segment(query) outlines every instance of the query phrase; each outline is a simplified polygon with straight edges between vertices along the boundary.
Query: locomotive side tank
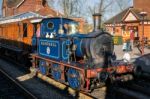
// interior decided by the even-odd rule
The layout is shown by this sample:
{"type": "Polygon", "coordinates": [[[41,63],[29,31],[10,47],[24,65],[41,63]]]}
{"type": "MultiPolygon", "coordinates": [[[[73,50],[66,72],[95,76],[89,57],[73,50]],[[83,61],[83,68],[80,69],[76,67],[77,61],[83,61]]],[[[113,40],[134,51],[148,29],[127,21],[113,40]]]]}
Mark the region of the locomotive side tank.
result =
{"type": "Polygon", "coordinates": [[[68,56],[67,52],[68,53],[66,48],[67,46],[68,36],[67,31],[68,31],[66,26],[70,23],[72,23],[76,24],[78,23],[74,21],[69,19],[61,18],[47,18],[49,19],[44,19],[41,23],[41,29],[40,36],[41,36],[39,40],[39,46],[38,50],[40,56],[41,55],[45,57],[54,59],[59,61],[63,61],[68,60],[68,56]]]}

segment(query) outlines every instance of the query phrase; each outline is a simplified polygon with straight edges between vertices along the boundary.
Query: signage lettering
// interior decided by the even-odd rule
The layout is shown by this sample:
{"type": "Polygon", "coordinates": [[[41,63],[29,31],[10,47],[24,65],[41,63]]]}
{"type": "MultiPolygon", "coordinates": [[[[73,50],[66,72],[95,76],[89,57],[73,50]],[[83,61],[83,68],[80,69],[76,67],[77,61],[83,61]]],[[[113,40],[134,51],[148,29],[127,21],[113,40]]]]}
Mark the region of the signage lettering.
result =
{"type": "Polygon", "coordinates": [[[53,42],[41,42],[41,45],[45,46],[49,46],[56,47],[57,45],[57,43],[53,42]]]}

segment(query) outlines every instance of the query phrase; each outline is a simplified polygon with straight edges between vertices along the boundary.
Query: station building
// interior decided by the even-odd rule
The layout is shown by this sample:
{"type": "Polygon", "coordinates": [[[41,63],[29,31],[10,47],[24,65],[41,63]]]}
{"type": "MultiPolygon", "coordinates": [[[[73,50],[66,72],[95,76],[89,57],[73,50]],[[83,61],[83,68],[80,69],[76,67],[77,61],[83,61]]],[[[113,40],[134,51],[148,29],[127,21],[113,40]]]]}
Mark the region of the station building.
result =
{"type": "Polygon", "coordinates": [[[123,36],[123,33],[126,32],[130,32],[132,30],[134,33],[134,37],[139,37],[141,40],[143,33],[143,27],[142,22],[143,18],[140,13],[143,12],[147,12],[147,14],[144,19],[144,37],[148,38],[150,41],[150,6],[149,8],[150,4],[150,1],[148,0],[133,0],[133,7],[130,7],[124,10],[116,15],[105,22],[106,30],[112,34],[112,35],[117,36],[123,36]]]}

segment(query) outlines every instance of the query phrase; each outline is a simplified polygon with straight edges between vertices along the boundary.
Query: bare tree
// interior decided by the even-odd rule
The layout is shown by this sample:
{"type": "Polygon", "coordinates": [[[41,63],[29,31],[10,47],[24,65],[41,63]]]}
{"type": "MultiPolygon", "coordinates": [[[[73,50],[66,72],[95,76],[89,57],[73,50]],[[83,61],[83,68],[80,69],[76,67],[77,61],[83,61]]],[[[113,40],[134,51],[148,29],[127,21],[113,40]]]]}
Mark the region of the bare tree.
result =
{"type": "Polygon", "coordinates": [[[92,14],[97,13],[101,13],[102,15],[102,21],[105,20],[106,20],[115,13],[119,11],[120,9],[122,10],[130,5],[128,4],[132,2],[132,0],[46,0],[53,6],[54,4],[54,8],[57,9],[58,12],[62,12],[65,18],[66,17],[85,17],[83,18],[90,20],[88,21],[92,21],[91,18],[92,18],[92,14]],[[119,6],[113,6],[117,4],[119,6]]]}
{"type": "Polygon", "coordinates": [[[74,5],[73,3],[75,2],[72,0],[62,0],[62,6],[64,14],[65,17],[69,17],[72,16],[74,5]]]}
{"type": "Polygon", "coordinates": [[[46,0],[51,7],[53,7],[55,2],[55,0],[46,0]]]}
{"type": "Polygon", "coordinates": [[[79,16],[81,13],[81,9],[82,1],[84,0],[58,0],[59,2],[59,6],[60,4],[61,9],[63,9],[64,17],[66,17],[79,16]]]}
{"type": "Polygon", "coordinates": [[[133,0],[115,0],[117,4],[118,5],[120,10],[122,11],[130,6],[130,5],[132,1],[133,0]]]}
{"type": "Polygon", "coordinates": [[[99,2],[95,2],[97,3],[93,5],[95,6],[91,6],[90,2],[88,5],[87,3],[87,7],[88,9],[90,14],[96,13],[100,13],[103,14],[107,9],[108,8],[113,4],[114,0],[99,0],[99,2]]]}
{"type": "Polygon", "coordinates": [[[95,13],[101,13],[102,15],[102,22],[103,24],[104,20],[108,20],[106,18],[106,14],[107,16],[109,11],[110,12],[109,10],[112,10],[110,9],[113,4],[114,4],[114,0],[97,0],[97,2],[94,2],[93,6],[90,2],[88,2],[86,4],[86,9],[88,10],[87,17],[91,16],[90,17],[91,22],[92,20],[92,15],[95,13]]]}

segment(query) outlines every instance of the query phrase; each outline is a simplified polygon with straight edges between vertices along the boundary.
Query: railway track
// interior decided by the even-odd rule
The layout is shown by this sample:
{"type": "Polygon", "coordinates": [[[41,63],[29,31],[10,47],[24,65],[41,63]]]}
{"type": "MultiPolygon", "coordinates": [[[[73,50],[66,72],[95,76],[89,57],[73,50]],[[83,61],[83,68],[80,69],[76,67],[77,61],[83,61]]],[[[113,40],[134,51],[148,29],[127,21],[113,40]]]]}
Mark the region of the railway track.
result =
{"type": "Polygon", "coordinates": [[[135,99],[150,99],[150,81],[145,79],[137,79],[135,80],[123,83],[118,83],[120,84],[115,85],[113,90],[117,91],[116,92],[115,97],[120,97],[121,95],[122,99],[132,98],[135,99]]]}
{"type": "Polygon", "coordinates": [[[5,72],[1,69],[0,70],[0,99],[37,99],[37,97],[32,94],[32,93],[27,90],[17,82],[5,72]]]}
{"type": "MultiPolygon", "coordinates": [[[[150,81],[144,80],[145,78],[143,79],[138,79],[136,80],[123,83],[112,84],[112,85],[97,89],[93,92],[89,94],[88,95],[82,92],[78,92],[78,98],[85,99],[93,99],[91,98],[100,99],[121,99],[119,98],[125,99],[129,98],[129,99],[133,98],[134,99],[150,99],[150,81]]],[[[47,77],[41,74],[36,75],[41,79],[42,79],[54,86],[60,89],[64,89],[66,88],[71,92],[69,93],[74,94],[76,91],[72,89],[71,88],[64,85],[55,81],[54,80],[47,77]]],[[[10,60],[7,62],[14,63],[12,64],[18,65],[17,63],[10,60]]],[[[25,70],[24,69],[28,70],[27,69],[22,66],[18,68],[25,70]]],[[[15,66],[17,67],[19,66],[15,66]]]]}
{"type": "MultiPolygon", "coordinates": [[[[64,84],[62,84],[54,80],[39,73],[38,73],[37,77],[43,80],[41,81],[44,82],[44,81],[47,82],[47,83],[51,82],[50,85],[52,85],[54,87],[59,88],[57,89],[62,90],[66,88],[68,90],[64,90],[68,93],[67,94],[69,93],[71,96],[68,97],[76,98],[76,97],[80,99],[94,99],[94,97],[83,92],[77,92],[68,86],[64,84]],[[78,95],[75,95],[76,94],[78,95]]],[[[8,63],[13,65],[21,71],[25,72],[29,72],[30,71],[28,67],[24,67],[23,65],[18,63],[15,61],[14,61],[11,59],[4,56],[1,56],[2,60],[5,61],[6,61],[6,58],[8,63]]],[[[27,98],[22,98],[25,99],[29,99],[27,98]]],[[[48,85],[46,83],[44,84],[48,85]]],[[[1,68],[0,71],[1,73],[1,68]]],[[[5,74],[7,75],[6,72],[5,74]]],[[[35,98],[30,98],[33,99],[35,98]]],[[[1,96],[0,98],[1,99],[1,96]]]]}
{"type": "Polygon", "coordinates": [[[129,88],[133,90],[144,94],[148,96],[150,96],[150,82],[142,81],[144,80],[140,80],[127,86],[127,88],[129,88]]]}
{"type": "MultiPolygon", "coordinates": [[[[73,89],[68,86],[69,85],[62,84],[50,78],[45,76],[40,73],[38,73],[37,77],[48,83],[61,90],[65,89],[66,88],[67,88],[67,92],[74,97],[79,97],[77,98],[86,99],[84,98],[89,99],[91,99],[96,98],[91,95],[87,94],[83,92],[77,92],[73,89]]],[[[12,64],[13,64],[22,71],[30,72],[29,71],[29,67],[27,67],[19,63],[16,62],[18,61],[15,61],[10,58],[6,56],[1,56],[0,54],[0,56],[4,61],[7,60],[7,62],[11,63],[12,64]]],[[[31,69],[30,71],[32,71],[31,69]]]]}

